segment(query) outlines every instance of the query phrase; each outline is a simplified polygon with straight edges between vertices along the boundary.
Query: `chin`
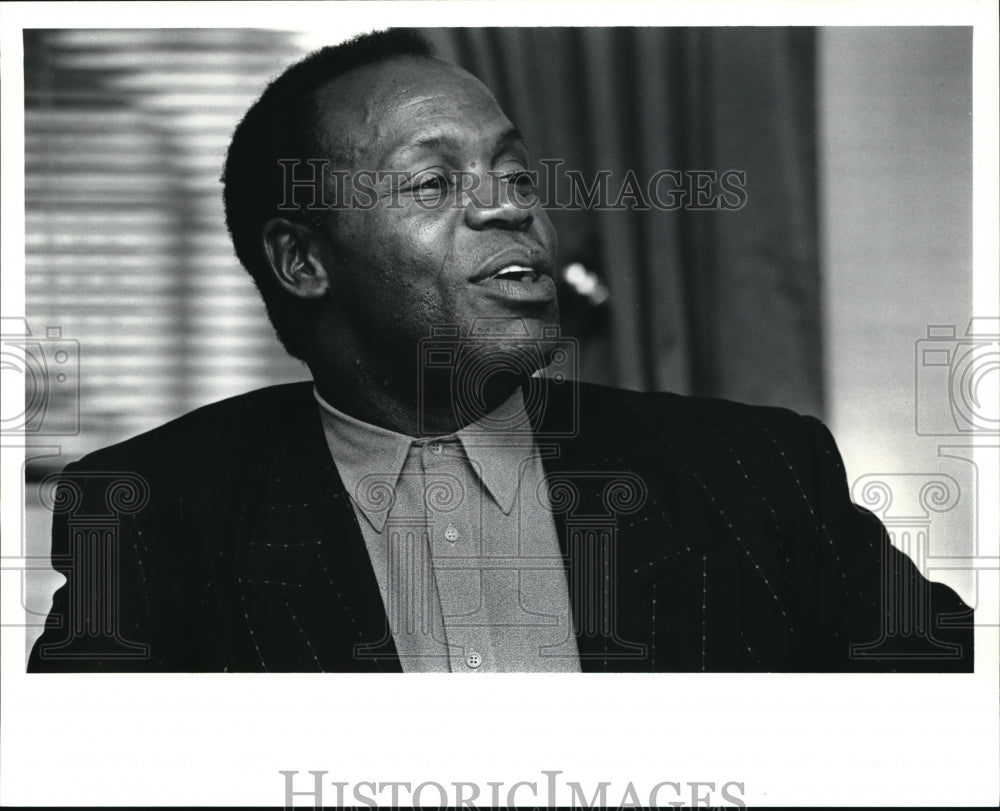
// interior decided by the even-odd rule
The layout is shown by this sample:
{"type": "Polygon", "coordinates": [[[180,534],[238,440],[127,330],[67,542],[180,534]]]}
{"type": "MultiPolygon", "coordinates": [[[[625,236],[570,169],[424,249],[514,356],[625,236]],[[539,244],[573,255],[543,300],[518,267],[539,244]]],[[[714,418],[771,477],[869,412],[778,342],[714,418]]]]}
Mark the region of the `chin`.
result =
{"type": "Polygon", "coordinates": [[[455,374],[462,379],[483,384],[488,380],[525,380],[551,362],[552,350],[543,339],[527,335],[522,336],[510,336],[474,337],[463,341],[456,360],[455,374]]]}
{"type": "Polygon", "coordinates": [[[480,309],[460,320],[465,325],[461,332],[463,337],[473,340],[487,339],[538,340],[559,336],[559,313],[557,304],[553,302],[543,310],[536,308],[531,311],[516,311],[501,307],[480,309]]]}

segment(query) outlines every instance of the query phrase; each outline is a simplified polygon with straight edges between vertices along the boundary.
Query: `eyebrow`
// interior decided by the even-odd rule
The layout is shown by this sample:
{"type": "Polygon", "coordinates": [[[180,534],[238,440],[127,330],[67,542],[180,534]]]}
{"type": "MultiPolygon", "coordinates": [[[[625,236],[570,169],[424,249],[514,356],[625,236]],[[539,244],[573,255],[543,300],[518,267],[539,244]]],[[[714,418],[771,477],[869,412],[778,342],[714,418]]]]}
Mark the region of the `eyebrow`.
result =
{"type": "Polygon", "coordinates": [[[527,142],[524,136],[516,126],[512,126],[505,131],[497,141],[497,149],[502,148],[509,145],[513,142],[519,142],[527,148],[527,142]]]}
{"type": "MultiPolygon", "coordinates": [[[[416,149],[438,150],[445,146],[457,151],[461,145],[454,137],[444,134],[431,134],[433,135],[420,136],[394,150],[393,153],[416,149]]],[[[511,126],[500,135],[496,142],[495,151],[499,151],[515,142],[519,142],[526,146],[525,136],[515,126],[511,126]]]]}

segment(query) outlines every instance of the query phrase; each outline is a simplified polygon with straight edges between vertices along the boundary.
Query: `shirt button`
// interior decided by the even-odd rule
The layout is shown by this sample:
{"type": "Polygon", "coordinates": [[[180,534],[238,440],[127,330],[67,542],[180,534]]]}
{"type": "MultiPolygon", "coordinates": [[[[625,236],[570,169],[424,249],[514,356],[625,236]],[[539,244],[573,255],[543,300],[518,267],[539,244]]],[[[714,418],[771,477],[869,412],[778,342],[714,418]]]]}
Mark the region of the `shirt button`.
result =
{"type": "Polygon", "coordinates": [[[480,654],[472,650],[466,657],[466,663],[470,668],[475,669],[479,667],[482,663],[482,658],[480,654]]]}
{"type": "Polygon", "coordinates": [[[429,447],[431,452],[436,455],[440,455],[442,452],[442,444],[437,441],[430,443],[429,447]]]}
{"type": "Polygon", "coordinates": [[[449,526],[444,532],[444,536],[446,540],[452,543],[456,542],[459,537],[459,533],[457,529],[453,526],[449,526]]]}

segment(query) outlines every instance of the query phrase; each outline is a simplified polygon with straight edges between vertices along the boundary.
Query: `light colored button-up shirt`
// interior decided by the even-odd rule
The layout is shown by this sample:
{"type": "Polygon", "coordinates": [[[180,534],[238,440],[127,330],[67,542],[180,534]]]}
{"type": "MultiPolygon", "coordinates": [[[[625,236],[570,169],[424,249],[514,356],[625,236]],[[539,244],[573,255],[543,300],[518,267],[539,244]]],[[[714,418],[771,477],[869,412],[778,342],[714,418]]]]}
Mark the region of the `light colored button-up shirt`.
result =
{"type": "MultiPolygon", "coordinates": [[[[417,439],[357,420],[332,407],[316,394],[330,452],[353,505],[376,576],[403,671],[409,672],[577,672],[580,668],[562,556],[548,498],[540,454],[529,431],[492,431],[483,420],[447,436],[417,439]]],[[[490,425],[529,425],[520,389],[488,417],[490,425]]]]}

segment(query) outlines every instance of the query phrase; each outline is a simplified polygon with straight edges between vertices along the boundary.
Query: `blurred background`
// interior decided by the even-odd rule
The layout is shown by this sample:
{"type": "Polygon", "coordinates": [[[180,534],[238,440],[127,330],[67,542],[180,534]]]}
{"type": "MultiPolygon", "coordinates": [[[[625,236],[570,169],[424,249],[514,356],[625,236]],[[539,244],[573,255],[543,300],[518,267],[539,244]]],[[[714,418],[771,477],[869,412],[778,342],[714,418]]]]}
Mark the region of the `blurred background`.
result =
{"type": "MultiPolygon", "coordinates": [[[[425,32],[442,54],[480,76],[526,136],[534,158],[559,158],[588,177],[610,169],[612,192],[630,168],[642,180],[662,169],[745,171],[746,204],[738,210],[552,211],[561,239],[563,331],[580,341],[582,379],[640,390],[670,390],[788,407],[826,419],[837,437],[853,483],[870,474],[946,473],[963,492],[935,554],[970,554],[976,480],[967,462],[941,459],[939,436],[962,434],[949,405],[948,382],[930,378],[917,353],[929,327],[946,328],[934,340],[953,346],[965,332],[972,312],[972,32],[965,28],[729,28],[432,29],[425,32]],[[932,437],[915,422],[922,384],[921,405],[941,430],[932,437]]],[[[338,40],[337,33],[251,29],[38,30],[25,33],[26,313],[36,352],[51,365],[58,350],[80,368],[49,388],[30,417],[56,450],[29,452],[28,482],[92,450],[141,432],[198,406],[264,385],[308,378],[307,369],[282,353],[254,287],[235,259],[224,226],[218,178],[231,131],[268,80],[310,49],[338,40]]],[[[28,498],[27,544],[45,553],[47,517],[28,498]]],[[[941,574],[972,600],[967,572],[941,574]]]]}

